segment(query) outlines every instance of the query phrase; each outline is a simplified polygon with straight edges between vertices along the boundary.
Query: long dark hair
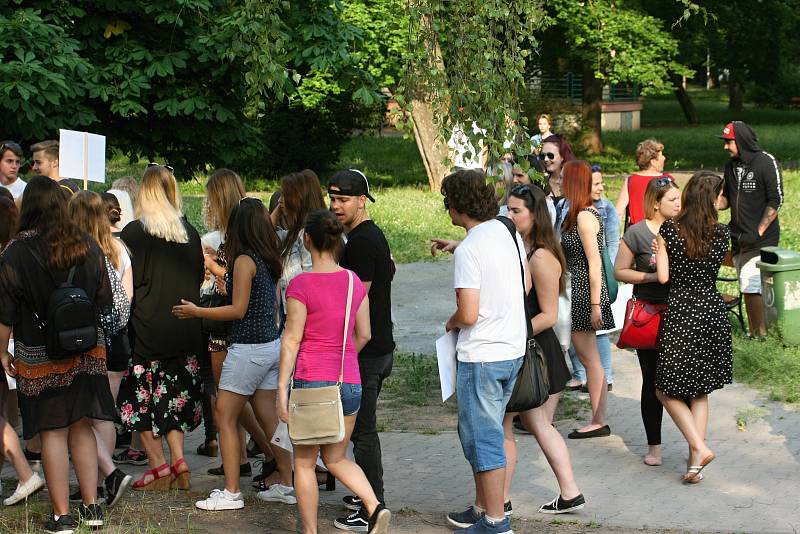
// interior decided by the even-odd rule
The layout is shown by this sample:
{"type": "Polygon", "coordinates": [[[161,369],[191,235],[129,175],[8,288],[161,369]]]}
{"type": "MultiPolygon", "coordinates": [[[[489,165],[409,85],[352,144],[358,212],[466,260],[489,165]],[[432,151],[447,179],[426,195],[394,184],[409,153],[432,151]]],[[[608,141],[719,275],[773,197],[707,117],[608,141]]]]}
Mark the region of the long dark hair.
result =
{"type": "Polygon", "coordinates": [[[681,211],[675,220],[679,237],[686,241],[686,256],[691,259],[702,259],[708,256],[713,238],[713,232],[718,222],[718,214],[715,203],[722,189],[724,179],[710,171],[701,171],[694,174],[683,191],[681,202],[681,211]]]}
{"type": "Polygon", "coordinates": [[[261,200],[256,198],[246,197],[240,200],[231,211],[227,226],[226,241],[226,253],[229,259],[229,265],[233,265],[236,258],[250,249],[260,257],[267,267],[274,283],[281,278],[282,264],[278,248],[278,238],[266,209],[261,200]]]}
{"type": "Polygon", "coordinates": [[[285,259],[289,255],[300,232],[303,228],[308,214],[316,210],[325,209],[325,204],[319,179],[313,171],[307,169],[300,172],[291,173],[281,178],[281,194],[284,209],[282,210],[283,222],[286,226],[287,234],[281,249],[281,257],[285,259]]]}
{"type": "Polygon", "coordinates": [[[592,184],[591,169],[588,163],[582,160],[574,160],[566,163],[562,169],[563,176],[562,191],[565,197],[570,203],[569,211],[563,223],[563,230],[568,231],[577,224],[577,219],[580,211],[589,206],[593,206],[593,202],[591,196],[591,188],[592,184]]]}
{"type": "Polygon", "coordinates": [[[19,231],[34,230],[49,248],[48,263],[54,270],[63,271],[81,263],[87,258],[89,251],[87,237],[70,218],[67,211],[67,202],[60,186],[48,177],[37,175],[29,181],[23,194],[19,231]]]}
{"type": "Polygon", "coordinates": [[[531,245],[531,255],[538,249],[542,248],[552,253],[559,263],[561,268],[561,275],[559,279],[559,293],[563,293],[565,286],[566,261],[560,245],[556,239],[544,192],[540,187],[533,185],[524,185],[512,188],[510,196],[523,200],[526,207],[533,216],[533,223],[528,235],[523,235],[523,240],[531,245]]]}
{"type": "MultiPolygon", "coordinates": [[[[12,196],[11,200],[5,196],[0,196],[0,251],[9,243],[16,233],[19,216],[18,210],[12,196]]],[[[8,190],[4,188],[0,188],[6,191],[8,190]]]]}

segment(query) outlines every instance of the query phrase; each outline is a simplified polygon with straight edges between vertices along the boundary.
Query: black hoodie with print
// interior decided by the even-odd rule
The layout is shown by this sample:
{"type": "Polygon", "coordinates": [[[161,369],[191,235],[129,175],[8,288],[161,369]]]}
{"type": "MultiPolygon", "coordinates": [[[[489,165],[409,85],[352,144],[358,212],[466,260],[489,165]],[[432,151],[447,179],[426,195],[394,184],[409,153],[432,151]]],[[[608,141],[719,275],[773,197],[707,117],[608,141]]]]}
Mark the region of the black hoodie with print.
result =
{"type": "Polygon", "coordinates": [[[758,236],[758,227],[767,206],[779,211],[783,201],[783,184],[781,172],[777,160],[759,146],[757,135],[745,122],[733,121],[733,128],[739,155],[730,159],[725,167],[723,193],[728,200],[731,211],[730,229],[734,254],[757,250],[766,246],[777,246],[779,242],[780,227],[777,216],[762,235],[758,236]]]}

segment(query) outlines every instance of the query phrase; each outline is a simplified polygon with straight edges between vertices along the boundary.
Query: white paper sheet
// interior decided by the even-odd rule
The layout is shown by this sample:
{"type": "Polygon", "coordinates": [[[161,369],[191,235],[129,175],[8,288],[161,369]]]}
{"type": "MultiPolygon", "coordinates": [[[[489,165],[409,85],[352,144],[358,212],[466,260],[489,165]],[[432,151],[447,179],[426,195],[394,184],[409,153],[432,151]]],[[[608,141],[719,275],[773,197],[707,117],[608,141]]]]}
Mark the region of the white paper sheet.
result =
{"type": "Polygon", "coordinates": [[[85,179],[96,182],[105,182],[106,169],[105,150],[106,141],[104,136],[82,132],[61,129],[59,141],[59,173],[61,177],[76,179],[81,181],[85,179]]]}
{"type": "Polygon", "coordinates": [[[456,345],[458,336],[456,331],[451,331],[436,340],[436,349],[442,397],[442,402],[444,402],[454,394],[456,389],[456,345]]]}
{"type": "MultiPolygon", "coordinates": [[[[12,377],[6,373],[6,378],[9,390],[16,390],[16,381],[14,377],[12,377]]],[[[14,353],[14,340],[10,338],[8,345],[8,352],[13,355],[14,353]]]]}
{"type": "Polygon", "coordinates": [[[607,334],[616,331],[621,330],[624,322],[626,308],[628,300],[632,297],[633,285],[631,284],[622,284],[619,288],[617,298],[613,304],[612,302],[612,311],[615,324],[615,328],[609,330],[597,331],[597,335],[607,334]]]}

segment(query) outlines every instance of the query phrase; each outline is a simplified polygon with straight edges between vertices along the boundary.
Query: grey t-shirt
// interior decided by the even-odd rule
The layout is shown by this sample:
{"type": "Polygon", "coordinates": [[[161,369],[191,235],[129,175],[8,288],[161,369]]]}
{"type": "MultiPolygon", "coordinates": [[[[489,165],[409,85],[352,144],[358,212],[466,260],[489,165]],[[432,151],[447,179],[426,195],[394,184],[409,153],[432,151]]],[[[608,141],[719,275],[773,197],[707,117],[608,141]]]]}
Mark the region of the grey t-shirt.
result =
{"type": "MultiPolygon", "coordinates": [[[[624,233],[623,240],[634,255],[635,270],[641,272],[652,273],[656,272],[656,266],[655,255],[652,250],[652,243],[656,236],[650,230],[644,220],[629,227],[624,233]]],[[[635,284],[633,292],[636,297],[654,303],[663,303],[667,301],[669,285],[657,283],[635,284]]]]}

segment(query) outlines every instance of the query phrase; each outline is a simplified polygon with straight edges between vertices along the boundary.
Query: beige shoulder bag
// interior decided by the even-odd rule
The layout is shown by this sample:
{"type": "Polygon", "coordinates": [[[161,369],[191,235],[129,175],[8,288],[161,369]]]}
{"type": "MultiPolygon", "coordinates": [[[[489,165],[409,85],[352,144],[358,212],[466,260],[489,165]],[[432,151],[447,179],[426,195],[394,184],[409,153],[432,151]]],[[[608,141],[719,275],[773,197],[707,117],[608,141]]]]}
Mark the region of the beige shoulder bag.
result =
{"type": "Polygon", "coordinates": [[[342,355],[339,378],[336,385],[314,388],[291,388],[289,399],[289,420],[288,427],[290,439],[294,445],[313,445],[339,443],[344,439],[345,429],[341,399],[340,386],[343,381],[343,370],[348,329],[351,310],[353,287],[353,274],[348,269],[348,291],[343,332],[342,355]]]}

